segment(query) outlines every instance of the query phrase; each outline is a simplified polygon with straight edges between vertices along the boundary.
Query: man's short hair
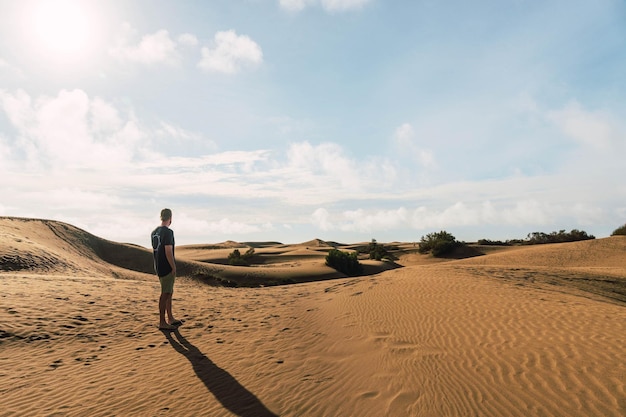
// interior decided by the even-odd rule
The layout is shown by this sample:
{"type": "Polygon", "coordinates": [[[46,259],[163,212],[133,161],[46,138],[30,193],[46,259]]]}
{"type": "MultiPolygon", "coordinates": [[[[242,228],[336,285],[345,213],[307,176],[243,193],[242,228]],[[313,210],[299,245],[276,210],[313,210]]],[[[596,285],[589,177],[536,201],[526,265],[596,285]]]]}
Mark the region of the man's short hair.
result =
{"type": "Polygon", "coordinates": [[[172,217],[172,211],[168,208],[163,208],[165,209],[161,210],[160,217],[162,221],[166,221],[171,219],[172,217]]]}

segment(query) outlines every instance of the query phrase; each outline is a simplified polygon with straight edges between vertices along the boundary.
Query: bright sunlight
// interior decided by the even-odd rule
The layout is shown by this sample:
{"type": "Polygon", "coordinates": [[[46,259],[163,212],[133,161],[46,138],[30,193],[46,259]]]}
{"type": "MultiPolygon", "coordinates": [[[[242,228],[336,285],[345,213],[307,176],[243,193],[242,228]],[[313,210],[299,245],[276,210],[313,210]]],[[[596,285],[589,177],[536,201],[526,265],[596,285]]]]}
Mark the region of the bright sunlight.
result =
{"type": "Polygon", "coordinates": [[[33,9],[29,11],[30,29],[33,36],[33,41],[41,53],[49,53],[66,56],[80,54],[91,42],[93,34],[91,17],[89,11],[86,7],[89,3],[77,0],[58,0],[56,1],[41,1],[33,5],[33,9]]]}

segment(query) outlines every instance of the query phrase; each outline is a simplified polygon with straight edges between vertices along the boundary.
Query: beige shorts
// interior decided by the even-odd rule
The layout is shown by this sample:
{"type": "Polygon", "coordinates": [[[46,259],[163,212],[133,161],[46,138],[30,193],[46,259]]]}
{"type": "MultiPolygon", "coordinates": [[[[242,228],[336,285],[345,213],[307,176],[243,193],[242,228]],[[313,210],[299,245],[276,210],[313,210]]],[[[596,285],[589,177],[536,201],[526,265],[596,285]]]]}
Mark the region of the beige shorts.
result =
{"type": "Polygon", "coordinates": [[[174,284],[175,280],[175,276],[171,273],[169,274],[159,278],[161,285],[161,292],[164,293],[173,293],[174,284]]]}

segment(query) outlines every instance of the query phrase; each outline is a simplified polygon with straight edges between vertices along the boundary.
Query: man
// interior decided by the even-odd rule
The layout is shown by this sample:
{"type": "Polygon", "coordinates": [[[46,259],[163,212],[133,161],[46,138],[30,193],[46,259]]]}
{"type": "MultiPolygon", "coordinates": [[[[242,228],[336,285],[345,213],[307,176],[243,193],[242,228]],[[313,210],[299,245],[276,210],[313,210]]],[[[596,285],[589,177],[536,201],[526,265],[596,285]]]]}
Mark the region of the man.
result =
{"type": "Polygon", "coordinates": [[[183,322],[175,319],[172,313],[172,300],[173,290],[176,274],[176,266],[174,254],[174,233],[169,227],[172,221],[172,211],[166,208],[161,211],[160,217],[161,219],[161,226],[157,227],[151,234],[155,271],[159,278],[161,286],[161,293],[159,301],[159,313],[160,317],[159,330],[174,330],[183,322]],[[166,312],[169,322],[165,320],[166,312]]]}

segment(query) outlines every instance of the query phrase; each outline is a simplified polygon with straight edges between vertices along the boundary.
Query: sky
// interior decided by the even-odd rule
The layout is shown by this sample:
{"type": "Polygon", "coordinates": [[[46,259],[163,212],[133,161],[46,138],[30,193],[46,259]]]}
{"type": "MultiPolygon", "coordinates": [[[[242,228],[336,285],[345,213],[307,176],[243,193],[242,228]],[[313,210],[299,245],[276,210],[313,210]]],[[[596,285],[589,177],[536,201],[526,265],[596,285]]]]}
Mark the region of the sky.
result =
{"type": "Polygon", "coordinates": [[[622,0],[474,0],[223,0],[201,1],[132,0],[0,0],[0,215],[61,220],[106,239],[149,246],[149,232],[159,224],[160,209],[171,208],[177,245],[231,240],[297,243],[317,238],[348,243],[372,240],[415,242],[428,233],[445,230],[461,241],[520,239],[531,233],[578,229],[603,238],[626,222],[626,5],[622,0]]]}

